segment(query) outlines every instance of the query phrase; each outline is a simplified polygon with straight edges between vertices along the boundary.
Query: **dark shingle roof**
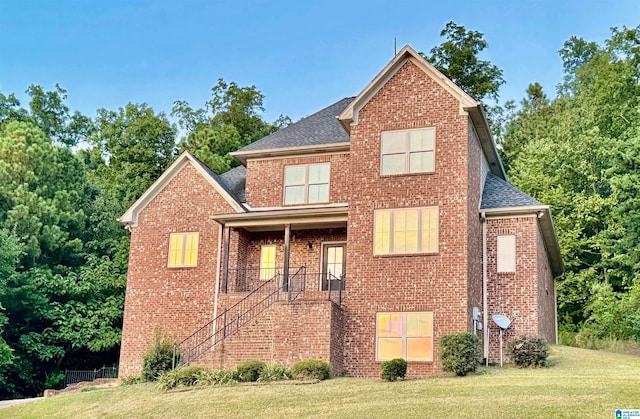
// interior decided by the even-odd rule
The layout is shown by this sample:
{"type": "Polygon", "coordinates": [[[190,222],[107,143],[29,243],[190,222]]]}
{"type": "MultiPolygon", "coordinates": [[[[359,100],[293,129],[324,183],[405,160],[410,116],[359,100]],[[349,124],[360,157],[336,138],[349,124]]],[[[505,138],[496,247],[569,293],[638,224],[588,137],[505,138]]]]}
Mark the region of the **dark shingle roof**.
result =
{"type": "Polygon", "coordinates": [[[227,192],[239,203],[244,203],[244,197],[245,181],[246,173],[244,167],[240,170],[233,173],[229,173],[240,168],[234,168],[222,175],[219,175],[214,172],[205,164],[197,158],[192,155],[195,161],[227,192]]]}
{"type": "Polygon", "coordinates": [[[242,166],[239,166],[234,168],[219,176],[219,177],[225,184],[231,194],[240,202],[245,202],[246,167],[242,166]]]}
{"type": "Polygon", "coordinates": [[[308,146],[328,144],[345,142],[349,142],[349,136],[339,122],[336,117],[354,100],[354,96],[349,98],[345,98],[317,112],[271,134],[239,150],[239,152],[264,150],[303,146],[308,146]]]}
{"type": "Polygon", "coordinates": [[[526,194],[504,180],[490,173],[489,172],[486,179],[482,196],[481,209],[505,208],[529,206],[539,206],[543,205],[537,200],[526,194]]]}

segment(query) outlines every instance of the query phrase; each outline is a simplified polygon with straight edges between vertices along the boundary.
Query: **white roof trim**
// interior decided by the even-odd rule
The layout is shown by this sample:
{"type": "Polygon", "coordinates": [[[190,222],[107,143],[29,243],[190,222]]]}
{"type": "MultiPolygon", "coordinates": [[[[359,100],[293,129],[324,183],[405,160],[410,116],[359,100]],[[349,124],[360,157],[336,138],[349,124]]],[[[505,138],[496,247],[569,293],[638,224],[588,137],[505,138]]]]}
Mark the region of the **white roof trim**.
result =
{"type": "Polygon", "coordinates": [[[359,111],[386,83],[405,63],[409,60],[420,68],[435,81],[446,90],[460,102],[461,112],[467,108],[476,107],[481,104],[472,98],[428,62],[413,49],[409,45],[405,45],[402,49],[368,85],[363,90],[338,117],[345,129],[349,132],[351,123],[357,124],[359,111]]]}
{"type": "Polygon", "coordinates": [[[246,212],[244,208],[214,179],[190,153],[185,150],[174,162],[142,195],[117,221],[129,225],[137,225],[138,215],[169,183],[187,164],[191,164],[203,177],[225,200],[236,212],[246,212]]]}

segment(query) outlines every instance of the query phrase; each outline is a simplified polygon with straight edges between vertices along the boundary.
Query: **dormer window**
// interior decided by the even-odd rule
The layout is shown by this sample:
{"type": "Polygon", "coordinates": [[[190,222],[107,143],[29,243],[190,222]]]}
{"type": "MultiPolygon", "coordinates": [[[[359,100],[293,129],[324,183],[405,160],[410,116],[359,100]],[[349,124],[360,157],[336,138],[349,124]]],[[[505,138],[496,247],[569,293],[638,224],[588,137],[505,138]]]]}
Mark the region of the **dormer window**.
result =
{"type": "Polygon", "coordinates": [[[329,183],[330,163],[324,163],[320,164],[292,165],[285,167],[284,178],[284,205],[292,205],[322,203],[329,203],[329,183]]]}
{"type": "Polygon", "coordinates": [[[381,137],[381,175],[391,175],[417,173],[429,173],[435,171],[435,128],[424,128],[419,129],[388,131],[382,132],[381,137]]]}

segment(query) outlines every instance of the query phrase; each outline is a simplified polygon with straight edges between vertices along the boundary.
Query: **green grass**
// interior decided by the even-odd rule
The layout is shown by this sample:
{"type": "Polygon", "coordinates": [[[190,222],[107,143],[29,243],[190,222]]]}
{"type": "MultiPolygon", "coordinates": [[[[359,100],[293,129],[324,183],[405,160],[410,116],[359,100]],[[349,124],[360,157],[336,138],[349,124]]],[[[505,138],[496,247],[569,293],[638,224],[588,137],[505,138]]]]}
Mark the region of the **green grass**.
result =
{"type": "Polygon", "coordinates": [[[387,383],[379,379],[338,378],[310,385],[274,385],[181,389],[165,393],[158,392],[152,384],[142,384],[60,396],[0,411],[0,417],[19,417],[34,418],[53,417],[114,418],[125,417],[148,418],[271,417],[344,417],[354,418],[387,417],[460,417],[500,418],[559,417],[604,418],[614,417],[615,408],[640,409],[640,358],[632,356],[561,346],[552,347],[548,368],[538,369],[519,369],[511,366],[482,368],[476,374],[462,378],[447,376],[387,383]]]}

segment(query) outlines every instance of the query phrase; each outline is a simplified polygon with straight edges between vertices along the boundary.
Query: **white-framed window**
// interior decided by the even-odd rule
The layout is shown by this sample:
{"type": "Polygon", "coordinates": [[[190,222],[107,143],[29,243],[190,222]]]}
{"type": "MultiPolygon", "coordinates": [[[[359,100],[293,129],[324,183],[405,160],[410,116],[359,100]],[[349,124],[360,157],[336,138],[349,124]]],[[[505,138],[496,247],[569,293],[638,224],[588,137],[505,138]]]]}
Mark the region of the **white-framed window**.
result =
{"type": "Polygon", "coordinates": [[[191,232],[187,233],[174,233],[170,234],[169,245],[168,267],[193,267],[197,266],[199,239],[199,233],[195,232],[191,232]]]}
{"type": "Polygon", "coordinates": [[[388,131],[381,132],[381,175],[409,174],[410,173],[427,173],[435,171],[435,128],[423,128],[419,129],[388,131]]]}
{"type": "Polygon", "coordinates": [[[323,163],[319,164],[291,165],[285,167],[284,178],[284,205],[323,203],[329,202],[329,191],[330,163],[323,163]]]}
{"type": "Polygon", "coordinates": [[[376,318],[376,361],[384,361],[396,358],[402,358],[408,361],[433,361],[433,312],[378,312],[376,318]]]}
{"type": "Polygon", "coordinates": [[[514,273],[516,270],[516,239],[515,235],[504,235],[500,236],[497,236],[497,272],[502,273],[514,273]]]}
{"type": "Polygon", "coordinates": [[[374,211],[374,255],[425,253],[438,253],[438,239],[439,207],[422,207],[419,208],[379,209],[374,211]]]}
{"type": "Polygon", "coordinates": [[[268,280],[274,277],[276,272],[276,245],[261,245],[260,271],[260,280],[268,280]]]}

